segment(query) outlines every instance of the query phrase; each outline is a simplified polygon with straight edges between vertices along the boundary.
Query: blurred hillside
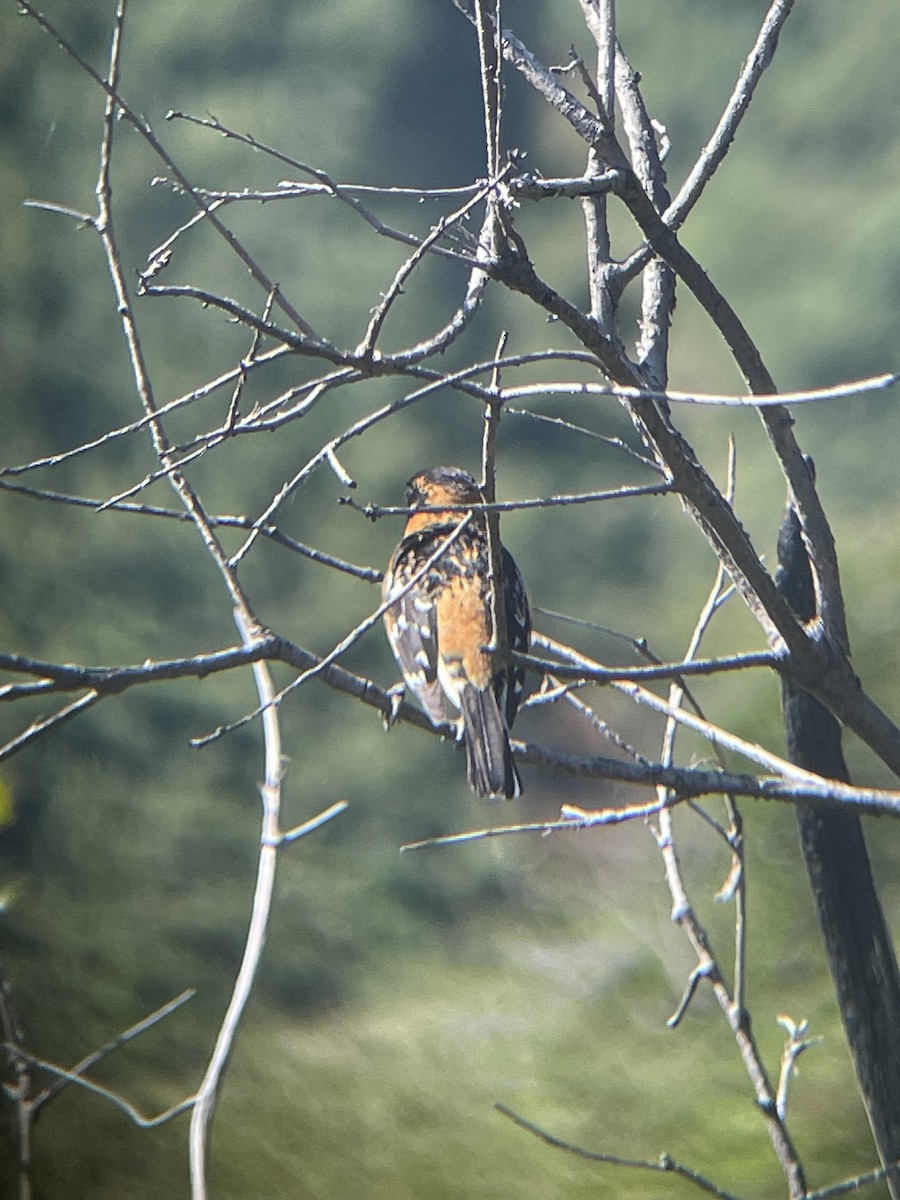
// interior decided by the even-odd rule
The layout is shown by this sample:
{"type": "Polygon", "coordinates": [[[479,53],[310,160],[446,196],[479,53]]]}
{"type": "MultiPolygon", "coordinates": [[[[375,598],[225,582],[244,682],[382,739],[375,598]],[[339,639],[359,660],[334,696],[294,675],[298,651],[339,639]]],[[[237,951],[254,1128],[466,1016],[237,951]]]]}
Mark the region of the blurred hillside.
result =
{"type": "MultiPolygon", "coordinates": [[[[673,1195],[674,1183],[569,1159],[513,1128],[490,1107],[499,1099],[571,1141],[637,1158],[669,1152],[743,1195],[771,1195],[781,1184],[735,1052],[713,1003],[702,993],[677,1033],[665,1029],[694,961],[673,925],[654,840],[639,826],[562,839],[506,839],[400,856],[400,843],[475,826],[555,817],[563,801],[598,807],[637,796],[526,766],[524,800],[513,808],[478,805],[454,749],[403,724],[385,735],[378,714],[312,681],[282,706],[288,827],[345,798],[348,813],[285,855],[263,971],[215,1128],[212,1187],[216,1197],[564,1197],[673,1195]]],[[[103,703],[1,765],[15,808],[0,834],[0,956],[34,1053],[69,1064],[186,987],[198,988],[189,1006],[96,1071],[147,1111],[173,1103],[199,1080],[240,959],[256,863],[263,748],[253,723],[199,751],[188,745],[257,703],[248,672],[138,689],[103,703]]],[[[684,241],[741,314],[781,388],[808,388],[900,368],[896,334],[900,272],[900,29],[891,0],[823,0],[795,11],[730,154],[682,231],[684,241]]],[[[344,182],[459,187],[484,174],[477,58],[470,29],[446,0],[268,0],[199,6],[132,0],[121,89],[193,181],[204,188],[275,189],[294,169],[167,112],[208,115],[344,182]]],[[[93,213],[103,101],[99,90],[9,3],[0,14],[0,363],[0,468],[62,453],[140,418],[99,240],[73,220],[22,206],[31,197],[93,213]]],[[[54,504],[0,490],[0,638],[5,649],[44,659],[110,665],[212,651],[237,640],[221,582],[186,523],[54,504]]],[[[777,1075],[784,1011],[827,1039],[804,1059],[790,1122],[815,1186],[874,1165],[788,811],[746,806],[751,912],[750,989],[759,1038],[777,1075]]],[[[679,658],[716,570],[710,551],[675,502],[649,500],[509,514],[502,525],[536,605],[643,638],[660,658],[679,658]]],[[[898,714],[899,414],[896,391],[797,410],[798,440],[812,454],[841,555],[855,665],[876,701],[898,714]]],[[[408,253],[328,198],[229,205],[225,218],[315,327],[341,346],[358,344],[373,306],[408,253]]],[[[715,124],[767,7],[756,0],[619,4],[620,38],[671,141],[670,186],[676,190],[715,124]]],[[[37,1126],[35,1194],[53,1199],[187,1196],[185,1124],[139,1132],[100,1099],[70,1091],[37,1126]]],[[[268,436],[232,440],[188,469],[211,512],[257,514],[326,439],[405,391],[397,380],[329,393],[309,417],[268,436]]],[[[412,471],[440,460],[478,469],[482,416],[476,402],[443,391],[341,450],[360,502],[397,503],[412,471]]],[[[320,654],[377,605],[377,587],[259,542],[240,569],[261,621],[320,654]]],[[[501,425],[498,487],[504,499],[648,481],[614,448],[511,414],[501,425]]],[[[157,398],[164,403],[223,371],[248,350],[248,333],[191,301],[146,297],[136,303],[157,398]]],[[[719,481],[730,433],[738,440],[738,511],[759,550],[772,560],[785,487],[753,414],[682,408],[675,419],[719,481]]],[[[117,229],[130,279],[192,210],[135,132],[119,123],[114,176],[117,229]]],[[[286,534],[353,562],[383,568],[400,529],[337,504],[347,488],[321,466],[277,513],[286,534]]],[[[103,500],[133,487],[158,466],[145,428],[8,482],[103,500]]],[[[520,227],[544,277],[583,304],[587,297],[580,207],[559,202],[520,212],[520,227]]],[[[504,329],[510,353],[571,343],[521,299],[492,290],[480,320],[441,362],[447,368],[490,357],[504,329]]],[[[717,333],[683,290],[675,313],[670,380],[673,389],[737,390],[741,384],[717,333]]],[[[516,78],[508,77],[506,143],[528,149],[528,168],[549,175],[582,171],[583,148],[516,78]]],[[[462,295],[462,269],[442,261],[418,271],[385,327],[385,348],[411,345],[448,319],[462,295]]],[[[778,686],[763,674],[695,689],[710,718],[780,752],[778,686]]],[[[546,63],[591,51],[575,2],[507,0],[503,18],[546,63]]],[[[184,237],[166,282],[197,282],[261,310],[264,298],[208,229],[184,237]]],[[[732,912],[712,900],[730,865],[715,837],[685,815],[683,855],[710,930],[728,956],[732,912]]],[[[105,65],[113,6],[72,0],[47,12],[97,70],[105,65]]],[[[586,753],[609,749],[564,713],[542,707],[520,718],[521,737],[586,753]]],[[[543,399],[533,408],[633,443],[629,421],[610,401],[543,399]]],[[[319,365],[289,359],[250,379],[243,410],[317,375],[319,365]]],[[[649,757],[658,755],[660,725],[610,694],[607,721],[649,757]]],[[[735,599],[715,622],[706,649],[759,649],[762,637],[735,599]]],[[[612,663],[629,657],[620,639],[538,616],[538,626],[612,663]]],[[[387,687],[397,672],[377,627],[341,661],[387,687]]],[[[175,443],[225,419],[228,388],[169,420],[175,443]]],[[[881,822],[874,850],[892,920],[900,917],[895,830],[881,822]]],[[[425,232],[444,209],[397,198],[370,204],[394,226],[425,232]]],[[[1,714],[4,741],[49,709],[46,699],[1,714]]],[[[884,771],[853,743],[847,748],[857,782],[888,784],[884,771]]],[[[156,481],[136,498],[175,509],[171,490],[156,481]]],[[[0,1196],[13,1195],[9,1151],[0,1145],[0,1196]]],[[[635,229],[616,223],[617,253],[634,248],[635,229]]],[[[684,739],[683,762],[708,751],[684,739]]]]}

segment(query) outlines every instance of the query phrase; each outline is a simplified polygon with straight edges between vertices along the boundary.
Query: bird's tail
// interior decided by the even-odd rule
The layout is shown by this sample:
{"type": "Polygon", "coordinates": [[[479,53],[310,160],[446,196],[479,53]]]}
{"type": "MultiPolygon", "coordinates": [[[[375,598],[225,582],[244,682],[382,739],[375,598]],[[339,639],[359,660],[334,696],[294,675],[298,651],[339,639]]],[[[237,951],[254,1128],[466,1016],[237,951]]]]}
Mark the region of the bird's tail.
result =
{"type": "Polygon", "coordinates": [[[521,781],[513,760],[507,728],[501,713],[492,687],[480,689],[470,683],[465,685],[460,698],[464,725],[464,734],[467,758],[467,774],[470,787],[479,795],[486,798],[501,795],[510,798],[519,796],[522,790],[521,781]]]}

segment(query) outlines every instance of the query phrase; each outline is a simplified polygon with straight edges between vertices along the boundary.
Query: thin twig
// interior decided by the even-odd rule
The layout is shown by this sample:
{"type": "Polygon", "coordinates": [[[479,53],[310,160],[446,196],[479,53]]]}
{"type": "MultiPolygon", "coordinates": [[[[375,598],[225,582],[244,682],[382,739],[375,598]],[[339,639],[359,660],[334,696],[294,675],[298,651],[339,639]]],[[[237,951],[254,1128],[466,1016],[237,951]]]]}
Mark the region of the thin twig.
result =
{"type": "MultiPolygon", "coordinates": [[[[428,195],[453,197],[470,193],[473,187],[454,189],[440,189],[429,192],[387,189],[365,188],[359,185],[346,186],[338,183],[324,170],[299,161],[245,133],[241,133],[225,125],[215,117],[199,118],[179,111],[169,111],[167,119],[178,119],[209,128],[229,139],[240,142],[294,167],[317,181],[320,192],[333,196],[359,216],[379,235],[414,247],[420,245],[420,239],[414,235],[389,227],[356,198],[356,194],[366,193],[411,195],[418,199],[428,195]]],[[[209,196],[211,203],[203,210],[205,215],[217,199],[240,198],[194,188],[180,174],[173,170],[179,188],[195,199],[209,196]]],[[[432,245],[431,253],[454,261],[469,262],[466,256],[447,248],[432,245]]],[[[299,186],[286,182],[280,186],[284,190],[268,198],[280,198],[280,194],[295,195],[301,191],[299,186]]],[[[307,186],[302,193],[310,195],[314,188],[307,186]]]]}
{"type": "MultiPolygon", "coordinates": [[[[567,666],[555,660],[544,659],[532,654],[517,654],[516,658],[522,665],[537,671],[553,672],[563,679],[601,684],[643,681],[666,680],[676,677],[706,676],[758,668],[776,669],[780,664],[779,658],[768,651],[739,653],[716,659],[685,659],[675,663],[655,662],[651,665],[626,665],[618,667],[590,666],[590,660],[583,658],[576,661],[576,665],[567,666]]],[[[549,649],[563,646],[541,634],[536,644],[546,644],[549,649]]]]}
{"type": "Polygon", "coordinates": [[[553,395],[610,397],[640,400],[645,399],[697,406],[762,409],[826,402],[836,399],[854,397],[889,390],[896,386],[900,378],[897,373],[882,373],[877,375],[821,388],[769,394],[725,394],[652,389],[620,385],[578,381],[541,382],[507,387],[503,389],[502,398],[506,401],[553,395]]]}
{"type": "Polygon", "coordinates": [[[787,1036],[782,1053],[780,1073],[776,1101],[777,1113],[782,1120],[786,1119],[790,1084],[797,1072],[797,1061],[800,1055],[810,1048],[823,1042],[822,1036],[809,1037],[809,1023],[805,1020],[796,1023],[789,1017],[783,1014],[778,1017],[778,1023],[785,1029],[787,1036]]]}
{"type": "Polygon", "coordinates": [[[496,1102],[494,1108],[522,1128],[538,1137],[547,1144],[593,1162],[604,1163],[616,1166],[665,1174],[669,1173],[677,1175],[692,1183],[702,1191],[718,1200],[740,1200],[736,1195],[721,1188],[702,1174],[680,1163],[664,1152],[655,1160],[636,1160],[609,1153],[588,1150],[566,1141],[556,1136],[527,1120],[502,1103],[496,1102]]]}
{"type": "Polygon", "coordinates": [[[569,832],[624,823],[638,819],[646,819],[659,813],[663,804],[676,804],[677,800],[671,798],[664,801],[655,801],[648,804],[634,805],[598,810],[586,810],[571,806],[564,806],[560,820],[551,821],[523,823],[470,830],[459,834],[438,836],[404,844],[400,847],[401,851],[407,851],[461,844],[502,836],[522,834],[539,834],[543,836],[556,832],[569,832]]]}
{"type": "MultiPolygon", "coordinates": [[[[376,343],[391,307],[402,292],[404,284],[429,251],[446,233],[448,229],[462,220],[495,186],[495,181],[492,177],[490,182],[486,184],[454,212],[440,219],[398,270],[391,284],[372,313],[367,329],[359,346],[355,352],[356,356],[367,360],[374,352],[376,343]]],[[[477,280],[470,281],[470,288],[479,285],[473,294],[480,300],[487,277],[482,271],[477,271],[477,280]]],[[[469,320],[477,310],[477,304],[471,301],[466,309],[469,320]]]]}
{"type": "Polygon", "coordinates": [[[684,993],[674,1013],[667,1019],[666,1024],[669,1028],[677,1028],[686,1013],[695,994],[701,982],[714,974],[713,964],[709,961],[703,961],[691,971],[684,993]]]}
{"type": "MultiPolygon", "coordinates": [[[[491,617],[491,648],[496,656],[494,674],[509,660],[509,647],[506,614],[505,591],[499,521],[499,512],[490,510],[486,515],[485,524],[488,546],[488,562],[489,566],[488,593],[491,617]]],[[[502,410],[500,403],[486,403],[484,411],[482,437],[482,493],[487,504],[496,502],[496,449],[502,410]]],[[[509,334],[504,329],[499,337],[495,358],[501,360],[509,334]]],[[[498,366],[492,375],[491,390],[496,392],[500,385],[501,374],[498,366]]]]}
{"type": "Polygon", "coordinates": [[[90,690],[84,695],[64,706],[49,717],[37,719],[31,722],[27,728],[0,747],[0,762],[4,761],[22,750],[33,741],[94,706],[102,697],[98,691],[90,690]]]}
{"type": "MultiPolygon", "coordinates": [[[[104,79],[52,23],[27,0],[17,0],[19,10],[29,16],[56,41],[66,54],[107,94],[107,114],[118,113],[135,129],[172,173],[186,193],[203,213],[208,221],[245,265],[266,295],[273,293],[278,304],[304,336],[312,340],[319,340],[313,329],[266,276],[236,237],[218,218],[210,205],[206,203],[157,138],[150,124],[127,103],[117,90],[118,72],[118,59],[115,65],[115,74],[104,79]]],[[[128,0],[119,0],[117,23],[120,28],[128,0]]],[[[106,165],[101,165],[101,177],[108,179],[108,150],[101,155],[106,165]]],[[[96,225],[101,233],[107,217],[102,209],[96,225]]],[[[107,124],[110,134],[104,141],[108,148],[111,144],[111,125],[107,124]]]]}
{"type": "MultiPolygon", "coordinates": [[[[42,1090],[35,1098],[32,1106],[35,1112],[44,1107],[52,1101],[73,1082],[78,1081],[84,1074],[105,1057],[127,1044],[153,1027],[179,1009],[195,996],[195,989],[191,988],[183,991],[178,995],[102,1046],[89,1054],[67,1070],[54,1084],[42,1090]]],[[[191,1103],[192,1098],[177,1106],[177,1111],[182,1111],[191,1103]]],[[[169,1110],[170,1116],[175,1110],[169,1110]]]]}
{"type": "Polygon", "coordinates": [[[3,988],[3,1024],[7,1052],[16,1066],[18,1081],[15,1098],[18,1122],[20,1178],[20,1198],[24,1200],[30,1196],[30,1145],[33,1126],[41,1110],[72,1084],[76,1085],[111,1102],[141,1128],[155,1128],[190,1108],[195,1098],[189,1097],[152,1118],[145,1116],[119,1094],[85,1078],[84,1073],[104,1057],[142,1034],[178,1009],[194,995],[193,989],[186,990],[68,1069],[30,1054],[23,1046],[21,1034],[15,1022],[10,1022],[5,982],[3,988]],[[55,1081],[32,1098],[28,1087],[30,1072],[27,1068],[37,1068],[52,1076],[55,1081]]]}
{"type": "MultiPolygon", "coordinates": [[[[261,535],[312,561],[369,582],[379,583],[384,573],[378,569],[349,562],[299,541],[272,524],[258,525],[252,519],[245,516],[218,514],[207,517],[212,528],[230,528],[246,530],[258,528],[261,535]]],[[[0,478],[0,489],[34,499],[89,509],[117,512],[187,522],[193,520],[188,512],[153,505],[133,503],[124,501],[110,502],[88,497],[75,496],[6,482],[0,478]]]]}
{"type": "Polygon", "coordinates": [[[191,1109],[195,1102],[193,1097],[189,1097],[153,1116],[145,1115],[121,1095],[80,1075],[60,1067],[58,1065],[23,1051],[18,1051],[24,1055],[32,1066],[47,1072],[67,1084],[74,1084],[83,1089],[108,1101],[123,1112],[137,1127],[144,1129],[156,1128],[168,1122],[182,1113],[191,1109]]]}
{"type": "MultiPolygon", "coordinates": [[[[671,484],[665,482],[658,484],[625,486],[617,488],[583,493],[555,495],[514,501],[488,502],[470,505],[447,505],[440,508],[418,507],[417,512],[459,512],[476,511],[488,513],[550,508],[599,502],[670,494],[673,490],[671,484]]],[[[359,505],[348,498],[345,503],[356,508],[371,520],[392,516],[407,516],[410,510],[404,506],[359,505]]]]}
{"type": "MultiPolygon", "coordinates": [[[[713,743],[735,752],[762,766],[787,778],[799,781],[802,775],[807,782],[812,778],[811,774],[756,744],[748,741],[678,706],[665,701],[655,694],[628,680],[609,680],[610,686],[628,696],[635,701],[675,720],[681,725],[691,729],[713,743]]],[[[545,635],[536,633],[533,637],[533,643],[551,650],[578,668],[584,664],[590,672],[596,670],[597,665],[583,655],[545,635]]],[[[553,670],[558,673],[561,669],[554,663],[553,670]]]]}
{"type": "Polygon", "coordinates": [[[592,730],[614,745],[632,760],[649,766],[649,760],[595,713],[593,709],[574,693],[572,685],[563,683],[550,674],[544,678],[544,685],[550,685],[545,692],[543,688],[540,692],[530,697],[525,706],[535,703],[539,703],[541,694],[545,696],[547,702],[562,698],[584,718],[592,730]]]}
{"type": "MultiPolygon", "coordinates": [[[[743,860],[740,813],[734,799],[726,794],[725,801],[730,818],[731,836],[725,836],[732,850],[732,869],[729,874],[730,892],[735,897],[735,974],[733,992],[735,1008],[741,1013],[744,1008],[744,973],[746,950],[746,883],[743,860]]],[[[710,624],[720,607],[720,599],[727,586],[726,574],[720,561],[706,600],[699,613],[685,653],[686,661],[695,660],[710,624]]],[[[675,846],[674,828],[670,813],[664,810],[660,818],[659,843],[671,858],[667,871],[667,879],[681,874],[675,846]]],[[[685,673],[679,673],[670,687],[669,702],[673,709],[681,709],[686,695],[698,718],[704,719],[704,714],[689,692],[684,681],[685,673]]],[[[674,715],[667,718],[660,758],[664,763],[674,761],[675,747],[679,724],[674,715]]],[[[736,490],[736,453],[734,441],[730,438],[728,447],[726,497],[729,503],[734,503],[736,490]]],[[[714,747],[719,768],[724,767],[719,747],[714,747]]],[[[708,964],[702,961],[696,970],[708,975],[708,964]]],[[[693,987],[685,994],[684,1009],[693,994],[693,987]]],[[[681,881],[681,894],[687,894],[681,881]]]]}
{"type": "Polygon", "coordinates": [[[847,1179],[807,1193],[805,1200],[834,1200],[834,1198],[858,1191],[873,1184],[885,1181],[890,1170],[896,1170],[900,1163],[895,1163],[871,1171],[853,1176],[847,1179]]]}

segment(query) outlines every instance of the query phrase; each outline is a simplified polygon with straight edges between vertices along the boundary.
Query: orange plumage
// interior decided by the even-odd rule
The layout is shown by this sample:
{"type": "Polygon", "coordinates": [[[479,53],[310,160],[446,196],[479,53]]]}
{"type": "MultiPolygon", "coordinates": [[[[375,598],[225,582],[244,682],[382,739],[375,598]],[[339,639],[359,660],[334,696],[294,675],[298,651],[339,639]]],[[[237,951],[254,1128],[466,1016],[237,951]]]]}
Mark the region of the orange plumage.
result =
{"type": "MultiPolygon", "coordinates": [[[[436,467],[416,474],[407,486],[407,501],[411,511],[403,536],[392,557],[383,584],[383,598],[399,597],[384,615],[386,634],[406,682],[435,726],[453,719],[451,707],[458,712],[466,748],[469,785],[481,796],[520,795],[521,781],[513,760],[508,733],[522,698],[525,672],[496,651],[491,606],[491,567],[486,519],[483,512],[474,512],[460,531],[465,510],[441,510],[442,505],[482,504],[483,496],[474,478],[457,467],[436,467]],[[404,595],[404,590],[446,541],[447,547],[404,595]]],[[[502,578],[501,582],[509,650],[527,651],[530,632],[530,614],[523,582],[512,556],[501,546],[502,578]]]]}

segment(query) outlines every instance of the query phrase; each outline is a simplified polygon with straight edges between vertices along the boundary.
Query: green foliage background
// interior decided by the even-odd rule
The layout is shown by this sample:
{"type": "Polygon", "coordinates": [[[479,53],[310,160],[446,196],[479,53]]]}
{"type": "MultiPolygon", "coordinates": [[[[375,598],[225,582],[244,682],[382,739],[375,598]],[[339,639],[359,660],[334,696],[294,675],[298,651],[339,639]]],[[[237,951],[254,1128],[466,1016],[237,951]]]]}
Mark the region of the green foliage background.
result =
{"type": "MultiPolygon", "coordinates": [[[[586,1164],[541,1145],[491,1111],[499,1099],[563,1136],[594,1148],[652,1159],[664,1149],[743,1195],[775,1195],[779,1180],[734,1049],[711,1002],[701,994],[677,1033],[664,1027],[694,963],[673,926],[653,840],[642,828],[399,856],[400,842],[491,822],[554,816],[562,800],[595,806],[625,795],[528,769],[522,805],[485,812],[468,793],[453,750],[402,726],[385,737],[374,713],[313,684],[284,707],[288,824],[346,797],[349,813],[284,858],[264,969],[223,1100],[213,1146],[216,1197],[552,1197],[670,1195],[680,1183],[586,1164]]],[[[34,1052],[70,1063],[188,985],[198,989],[189,1006],[96,1071],[148,1111],[175,1101],[198,1082],[239,959],[255,865],[261,749],[252,726],[197,752],[187,742],[254,705],[244,674],[131,692],[58,731],[3,766],[15,813],[0,836],[3,887],[2,958],[34,1052]]],[[[896,340],[900,251],[900,29],[890,0],[799,4],[733,149],[682,235],[747,322],[781,387],[809,387],[898,368],[896,340]]],[[[192,125],[163,120],[169,109],[216,117],[344,180],[428,186],[462,184],[480,175],[482,128],[471,32],[443,0],[263,0],[259,6],[132,1],[122,89],[197,183],[271,188],[290,171],[192,125]]],[[[0,8],[2,465],[65,450],[139,415],[97,239],[71,221],[22,207],[29,195],[92,211],[102,97],[10,2],[0,8]]],[[[219,582],[186,525],[50,505],[0,492],[0,635],[4,647],[40,658],[112,664],[214,649],[235,640],[219,582]]],[[[808,1018],[826,1043],[807,1056],[793,1096],[791,1125],[815,1186],[873,1164],[795,843],[791,812],[748,805],[752,1008],[773,1073],[781,1050],[776,1013],[808,1018]]],[[[503,526],[537,603],[648,638],[658,655],[678,657],[712,577],[712,557],[676,504],[645,501],[507,517],[503,526]]],[[[876,699],[897,714],[898,406],[892,393],[800,410],[797,434],[813,456],[842,557],[856,665],[876,699]]],[[[669,169],[674,191],[717,119],[766,7],[757,0],[619,3],[620,36],[673,143],[669,169]]],[[[352,346],[404,253],[325,200],[228,208],[226,217],[317,328],[352,346]]],[[[38,1196],[187,1196],[184,1123],[141,1133],[100,1099],[70,1090],[39,1123],[35,1146],[38,1196]]],[[[217,511],[255,512],[322,441],[401,390],[376,382],[360,393],[340,393],[304,422],[196,465],[191,476],[217,511]]],[[[316,651],[326,651],[376,603],[375,589],[265,545],[255,550],[244,577],[263,620],[316,651]]],[[[441,396],[346,448],[362,500],[395,501],[413,469],[442,459],[477,466],[481,414],[470,402],[441,396]]],[[[159,397],[177,396],[246,350],[246,334],[185,302],[143,299],[138,309],[159,397]]],[[[613,485],[631,477],[615,454],[513,416],[502,427],[501,489],[509,496],[613,485]]],[[[760,549],[772,556],[784,488],[752,415],[680,409],[676,418],[719,478],[729,432],[738,438],[740,514],[760,549]]],[[[161,164],[121,125],[115,182],[119,235],[130,271],[191,211],[167,186],[148,187],[161,164]]],[[[338,481],[321,471],[278,517],[287,533],[357,561],[383,566],[398,530],[337,507],[338,481]]],[[[144,432],[25,480],[102,499],[139,481],[156,464],[144,432]]],[[[581,170],[582,147],[514,78],[509,78],[507,135],[545,175],[581,170]]],[[[579,209],[575,203],[521,212],[521,228],[546,278],[584,299],[579,209]]],[[[673,341],[671,385],[712,391],[740,386],[716,333],[681,292],[673,341]]],[[[779,749],[777,688],[764,676],[696,689],[714,719],[779,749]]],[[[504,19],[551,63],[590,49],[574,1],[507,0],[504,19]]],[[[388,348],[422,337],[453,309],[462,279],[442,263],[423,270],[385,333],[388,348]]],[[[519,300],[498,294],[450,363],[491,353],[500,328],[510,329],[510,351],[567,342],[519,300]]],[[[715,940],[727,958],[730,912],[710,900],[728,868],[715,839],[684,819],[685,860],[715,940]]],[[[206,231],[183,250],[175,272],[259,305],[248,281],[206,231]]],[[[72,0],[49,11],[92,64],[104,64],[112,5],[72,0]]],[[[629,425],[613,406],[550,400],[541,409],[627,438],[629,425]]],[[[544,710],[522,718],[522,734],[553,744],[590,747],[574,723],[544,710]]],[[[714,628],[708,649],[758,646],[758,633],[735,603],[714,628]]],[[[897,917],[895,831],[882,821],[873,840],[890,912],[897,917]]],[[[651,754],[658,729],[611,695],[608,720],[651,754]]],[[[377,629],[346,662],[388,684],[394,671],[377,629]]],[[[384,205],[386,219],[425,230],[436,210],[384,205]]],[[[849,746],[857,780],[887,783],[877,764],[849,746]]],[[[265,378],[269,394],[311,373],[294,362],[265,378]]],[[[582,633],[585,649],[614,660],[621,643],[582,633]]],[[[0,1150],[0,1190],[12,1187],[12,1161],[0,1150]]],[[[2,717],[6,737],[28,721],[19,710],[2,717]]],[[[619,249],[633,245],[634,230],[621,222],[619,249]]],[[[172,503],[159,483],[144,498],[172,503]]]]}

